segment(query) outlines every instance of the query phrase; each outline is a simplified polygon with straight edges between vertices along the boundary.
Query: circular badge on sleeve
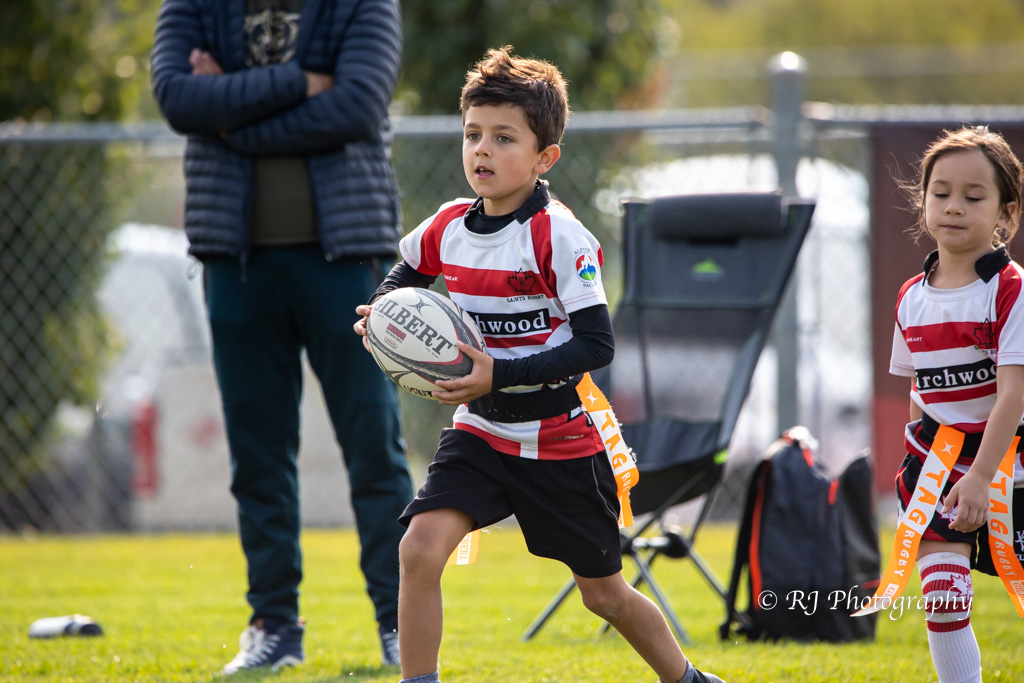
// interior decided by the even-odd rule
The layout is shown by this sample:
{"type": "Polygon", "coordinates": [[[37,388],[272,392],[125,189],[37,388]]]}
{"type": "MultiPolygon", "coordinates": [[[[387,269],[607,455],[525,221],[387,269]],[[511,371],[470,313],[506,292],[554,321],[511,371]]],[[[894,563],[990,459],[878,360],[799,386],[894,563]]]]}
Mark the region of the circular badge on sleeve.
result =
{"type": "Polygon", "coordinates": [[[584,248],[577,251],[575,259],[575,268],[577,276],[583,283],[591,283],[595,281],[598,273],[596,261],[592,253],[589,249],[584,248]]]}

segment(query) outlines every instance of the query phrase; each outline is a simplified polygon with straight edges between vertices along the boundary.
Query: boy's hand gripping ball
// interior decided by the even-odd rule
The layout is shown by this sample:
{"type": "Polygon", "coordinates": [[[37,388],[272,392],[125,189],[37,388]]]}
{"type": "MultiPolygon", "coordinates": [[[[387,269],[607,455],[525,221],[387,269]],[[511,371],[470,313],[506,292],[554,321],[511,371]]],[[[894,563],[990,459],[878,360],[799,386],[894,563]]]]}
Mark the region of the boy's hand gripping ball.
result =
{"type": "Polygon", "coordinates": [[[420,288],[406,287],[393,290],[375,301],[366,322],[367,337],[373,357],[383,372],[400,387],[418,396],[434,399],[430,392],[441,389],[433,382],[460,378],[472,372],[473,361],[457,347],[458,340],[481,351],[485,350],[483,338],[472,317],[448,298],[431,290],[420,288]]]}

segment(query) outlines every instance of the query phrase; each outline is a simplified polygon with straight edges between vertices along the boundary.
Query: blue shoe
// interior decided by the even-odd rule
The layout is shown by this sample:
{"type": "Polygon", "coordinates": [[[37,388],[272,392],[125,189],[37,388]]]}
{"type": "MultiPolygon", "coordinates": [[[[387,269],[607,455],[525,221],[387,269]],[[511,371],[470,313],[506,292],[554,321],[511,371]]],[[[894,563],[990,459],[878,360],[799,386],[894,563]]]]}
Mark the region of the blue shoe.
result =
{"type": "Polygon", "coordinates": [[[397,666],[401,664],[400,657],[398,635],[397,631],[380,629],[380,636],[382,647],[382,661],[384,666],[397,666]]]}
{"type": "Polygon", "coordinates": [[[296,623],[289,623],[271,618],[254,619],[239,638],[240,651],[223,669],[224,674],[230,675],[242,670],[264,668],[274,671],[286,666],[294,666],[303,662],[304,658],[302,641],[305,628],[303,619],[296,623]]]}

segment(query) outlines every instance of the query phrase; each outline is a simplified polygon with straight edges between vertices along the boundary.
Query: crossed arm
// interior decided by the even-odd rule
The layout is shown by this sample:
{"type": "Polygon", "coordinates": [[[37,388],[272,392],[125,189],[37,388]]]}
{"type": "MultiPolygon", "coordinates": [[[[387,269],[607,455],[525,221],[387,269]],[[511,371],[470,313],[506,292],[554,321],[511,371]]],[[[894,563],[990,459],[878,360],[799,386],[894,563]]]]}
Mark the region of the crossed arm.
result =
{"type": "Polygon", "coordinates": [[[209,45],[200,13],[193,3],[182,0],[165,0],[158,19],[152,59],[154,95],[167,121],[175,129],[185,134],[216,136],[238,153],[254,155],[299,155],[337,149],[350,142],[376,138],[380,132],[396,82],[401,56],[401,26],[394,0],[365,0],[352,4],[352,14],[343,41],[332,49],[331,74],[305,69],[295,60],[279,64],[225,71],[224,59],[215,56],[223,46],[209,45]]]}

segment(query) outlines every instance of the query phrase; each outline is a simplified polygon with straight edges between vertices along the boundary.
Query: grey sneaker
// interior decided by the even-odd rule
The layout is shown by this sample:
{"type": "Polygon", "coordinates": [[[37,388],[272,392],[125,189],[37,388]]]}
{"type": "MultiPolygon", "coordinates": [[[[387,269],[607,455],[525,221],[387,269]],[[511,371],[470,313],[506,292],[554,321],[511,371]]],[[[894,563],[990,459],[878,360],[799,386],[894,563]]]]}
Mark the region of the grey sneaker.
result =
{"type": "MultiPolygon", "coordinates": [[[[691,662],[686,675],[676,683],[726,683],[720,678],[713,674],[701,672],[694,667],[691,662]]],[[[659,683],[663,683],[662,679],[659,678],[659,683]]]]}
{"type": "Polygon", "coordinates": [[[702,672],[698,670],[690,664],[694,674],[692,681],[692,683],[725,683],[723,680],[714,674],[702,672]]]}
{"type": "Polygon", "coordinates": [[[382,647],[382,663],[386,666],[396,666],[400,665],[400,656],[398,634],[395,630],[382,630],[380,632],[380,636],[382,647]]]}
{"type": "Polygon", "coordinates": [[[303,619],[296,623],[289,623],[271,618],[254,619],[241,635],[239,641],[240,652],[222,669],[224,674],[230,675],[246,669],[266,668],[272,671],[276,671],[285,666],[294,666],[303,662],[304,656],[302,643],[305,625],[303,619]]]}

